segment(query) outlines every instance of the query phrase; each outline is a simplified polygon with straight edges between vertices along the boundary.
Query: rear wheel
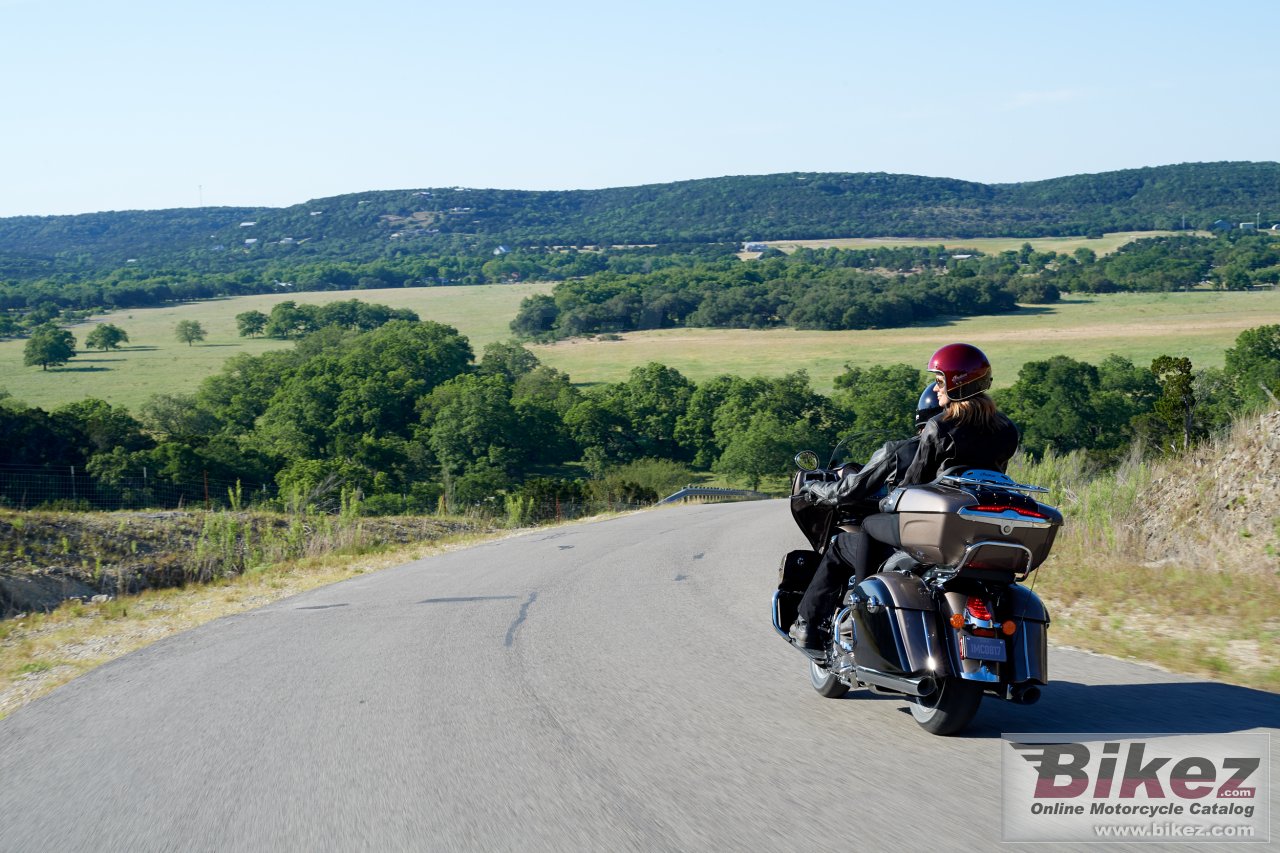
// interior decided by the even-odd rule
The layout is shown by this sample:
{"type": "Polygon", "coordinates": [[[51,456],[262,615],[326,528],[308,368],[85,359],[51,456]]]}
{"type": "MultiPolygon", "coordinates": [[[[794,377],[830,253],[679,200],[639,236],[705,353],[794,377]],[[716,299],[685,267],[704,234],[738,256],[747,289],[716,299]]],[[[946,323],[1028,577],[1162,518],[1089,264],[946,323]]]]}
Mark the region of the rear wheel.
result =
{"type": "Polygon", "coordinates": [[[937,735],[949,735],[958,732],[970,723],[976,714],[983,696],[983,687],[981,683],[952,677],[939,680],[936,691],[927,697],[911,697],[911,712],[917,723],[928,732],[937,735]]]}
{"type": "Polygon", "coordinates": [[[845,695],[850,689],[849,685],[811,660],[810,667],[811,684],[817,693],[826,698],[839,698],[845,695]]]}

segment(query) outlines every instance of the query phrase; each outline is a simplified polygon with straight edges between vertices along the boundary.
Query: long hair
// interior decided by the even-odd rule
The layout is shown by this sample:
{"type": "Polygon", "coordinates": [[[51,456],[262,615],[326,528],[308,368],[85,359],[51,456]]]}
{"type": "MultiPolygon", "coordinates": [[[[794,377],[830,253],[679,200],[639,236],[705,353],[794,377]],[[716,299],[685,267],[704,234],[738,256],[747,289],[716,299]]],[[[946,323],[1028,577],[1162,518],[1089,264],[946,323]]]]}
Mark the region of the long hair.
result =
{"type": "Polygon", "coordinates": [[[998,410],[993,400],[985,392],[963,400],[949,402],[942,415],[943,420],[953,421],[961,425],[971,425],[993,430],[1004,417],[998,410]]]}

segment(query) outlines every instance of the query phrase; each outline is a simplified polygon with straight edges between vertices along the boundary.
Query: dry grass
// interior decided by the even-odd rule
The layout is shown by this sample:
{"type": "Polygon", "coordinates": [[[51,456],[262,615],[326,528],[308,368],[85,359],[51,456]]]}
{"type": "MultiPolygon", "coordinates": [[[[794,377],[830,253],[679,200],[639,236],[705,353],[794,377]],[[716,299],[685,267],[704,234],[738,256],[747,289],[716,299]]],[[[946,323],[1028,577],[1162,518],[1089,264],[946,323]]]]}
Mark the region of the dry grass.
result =
{"type": "MultiPolygon", "coordinates": [[[[1192,534],[1171,559],[1167,550],[1151,547],[1153,529],[1163,528],[1168,509],[1160,509],[1173,481],[1185,477],[1193,465],[1213,467],[1225,482],[1244,479],[1230,468],[1233,451],[1256,436],[1239,434],[1258,430],[1258,419],[1246,419],[1232,440],[1209,445],[1199,460],[1179,458],[1148,464],[1133,460],[1112,474],[1089,477],[1077,455],[1053,458],[1011,470],[1014,478],[1053,487],[1052,501],[1061,506],[1068,520],[1049,560],[1034,574],[1035,590],[1045,598],[1053,618],[1052,640],[1106,654],[1152,662],[1174,671],[1218,679],[1260,689],[1280,690],[1280,563],[1268,569],[1234,559],[1224,551],[1238,522],[1229,512],[1206,512],[1184,525],[1192,534]]],[[[1270,511],[1280,516],[1273,496],[1270,511]]],[[[1265,471],[1259,476],[1276,479],[1265,471]]]]}

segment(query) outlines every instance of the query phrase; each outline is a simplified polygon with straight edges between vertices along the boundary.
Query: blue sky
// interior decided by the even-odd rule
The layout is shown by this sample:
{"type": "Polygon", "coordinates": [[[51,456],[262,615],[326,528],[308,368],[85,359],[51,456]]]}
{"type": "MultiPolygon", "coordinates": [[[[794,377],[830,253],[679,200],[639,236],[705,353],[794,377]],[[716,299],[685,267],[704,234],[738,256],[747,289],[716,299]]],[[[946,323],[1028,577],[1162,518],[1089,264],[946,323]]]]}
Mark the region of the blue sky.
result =
{"type": "Polygon", "coordinates": [[[143,0],[0,0],[0,216],[216,205],[286,205],[350,191],[456,185],[532,189],[596,188],[728,175],[799,171],[884,171],[1005,182],[1187,161],[1278,159],[1280,85],[1272,58],[1280,14],[1272,2],[1014,3],[701,2],[626,4],[420,0],[401,4],[276,0],[192,4],[143,0]]]}

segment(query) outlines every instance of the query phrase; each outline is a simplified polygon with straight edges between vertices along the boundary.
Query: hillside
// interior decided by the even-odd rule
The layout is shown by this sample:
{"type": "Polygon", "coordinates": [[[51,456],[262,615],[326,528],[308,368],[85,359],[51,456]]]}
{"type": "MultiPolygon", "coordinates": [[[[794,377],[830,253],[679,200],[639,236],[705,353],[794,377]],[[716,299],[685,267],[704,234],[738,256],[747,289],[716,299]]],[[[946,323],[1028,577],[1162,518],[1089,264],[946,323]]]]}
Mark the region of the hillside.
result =
{"type": "Polygon", "coordinates": [[[1149,498],[1141,517],[1139,529],[1144,560],[1158,564],[1172,563],[1218,569],[1230,569],[1263,573],[1280,573],[1280,410],[1241,420],[1230,438],[1197,447],[1178,467],[1157,477],[1146,491],[1149,498]]]}
{"type": "Polygon", "coordinates": [[[199,271],[328,258],[373,259],[407,253],[490,252],[500,244],[550,246],[800,239],[842,236],[971,237],[1079,235],[1104,231],[1182,228],[1203,228],[1220,218],[1239,222],[1260,212],[1269,221],[1280,214],[1280,163],[1225,162],[1170,165],[1011,184],[983,184],[952,179],[880,173],[803,173],[726,177],[600,190],[552,191],[446,188],[367,192],[314,200],[285,208],[211,208],[93,213],[74,216],[0,218],[0,279],[18,280],[61,272],[85,272],[119,268],[132,260],[144,268],[180,263],[199,271]]]}

